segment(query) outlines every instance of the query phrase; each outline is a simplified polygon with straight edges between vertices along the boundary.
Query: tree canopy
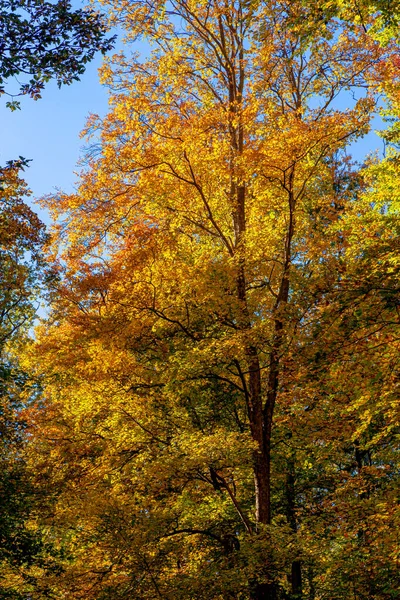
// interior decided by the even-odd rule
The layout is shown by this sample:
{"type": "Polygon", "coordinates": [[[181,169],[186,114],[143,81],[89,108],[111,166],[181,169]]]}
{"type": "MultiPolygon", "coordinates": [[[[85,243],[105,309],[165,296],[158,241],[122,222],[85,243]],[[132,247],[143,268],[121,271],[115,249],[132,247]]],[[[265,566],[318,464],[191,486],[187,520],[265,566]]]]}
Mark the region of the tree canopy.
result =
{"type": "Polygon", "coordinates": [[[110,113],[89,119],[86,134],[96,140],[88,150],[75,194],[58,193],[42,200],[55,219],[47,259],[53,274],[49,295],[49,314],[19,357],[24,368],[42,382],[37,404],[26,412],[32,435],[26,457],[29,470],[49,489],[46,516],[38,521],[58,553],[57,571],[43,568],[35,579],[35,596],[75,599],[276,600],[394,600],[397,596],[399,458],[398,454],[399,198],[398,118],[399,114],[398,23],[395,4],[356,2],[178,0],[149,2],[132,0],[107,6],[113,23],[125,28],[127,49],[105,61],[101,79],[110,89],[110,113]],[[363,165],[351,160],[351,146],[369,132],[379,111],[388,122],[386,157],[370,156],[363,165]],[[128,46],[144,36],[153,50],[144,59],[130,52],[128,46]]]}

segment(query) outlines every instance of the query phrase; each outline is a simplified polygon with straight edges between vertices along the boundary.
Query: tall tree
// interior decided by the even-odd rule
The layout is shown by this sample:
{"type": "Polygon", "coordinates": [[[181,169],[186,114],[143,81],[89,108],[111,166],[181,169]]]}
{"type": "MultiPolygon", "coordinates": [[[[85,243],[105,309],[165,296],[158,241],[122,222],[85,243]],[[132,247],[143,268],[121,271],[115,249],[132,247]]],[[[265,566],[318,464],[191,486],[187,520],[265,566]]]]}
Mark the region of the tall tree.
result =
{"type": "MultiPolygon", "coordinates": [[[[55,521],[59,531],[80,537],[74,565],[56,585],[66,585],[74,598],[82,594],[129,597],[135,589],[140,597],[276,599],[326,596],[319,560],[315,576],[302,573],[302,561],[310,571],[317,550],[307,540],[312,529],[302,511],[335,502],[324,490],[324,460],[309,475],[306,456],[313,444],[329,447],[327,411],[335,415],[334,447],[338,457],[348,460],[338,429],[343,412],[334,409],[331,387],[348,355],[340,333],[332,335],[327,306],[339,294],[349,240],[344,224],[348,214],[361,226],[357,202],[368,186],[349,166],[343,150],[368,131],[386,80],[397,86],[395,66],[397,47],[389,36],[382,43],[382,12],[365,10],[361,18],[352,3],[256,2],[202,2],[175,0],[169,3],[130,2],[113,5],[113,18],[126,28],[128,40],[145,35],[155,49],[145,62],[121,54],[103,68],[103,79],[112,89],[112,108],[107,118],[90,124],[99,130],[100,145],[89,154],[77,194],[49,198],[47,204],[61,220],[55,250],[62,282],[54,292],[53,317],[38,341],[44,369],[50,376],[48,387],[50,423],[45,424],[42,443],[57,465],[42,459],[52,477],[62,477],[68,516],[60,501],[55,521]],[[320,393],[312,386],[318,351],[332,346],[332,370],[320,393]],[[357,98],[342,110],[337,98],[353,96],[357,98]],[[313,436],[315,426],[325,432],[322,440],[313,436]],[[78,485],[91,490],[75,497],[78,485]],[[295,450],[303,429],[305,442],[295,450]]],[[[350,428],[355,453],[367,451],[350,428]]],[[[357,347],[357,334],[349,328],[351,348],[357,347]]],[[[348,598],[348,581],[339,596],[348,598]]],[[[365,365],[356,378],[358,384],[365,375],[365,365]]],[[[360,259],[352,245],[353,261],[360,259]]]]}

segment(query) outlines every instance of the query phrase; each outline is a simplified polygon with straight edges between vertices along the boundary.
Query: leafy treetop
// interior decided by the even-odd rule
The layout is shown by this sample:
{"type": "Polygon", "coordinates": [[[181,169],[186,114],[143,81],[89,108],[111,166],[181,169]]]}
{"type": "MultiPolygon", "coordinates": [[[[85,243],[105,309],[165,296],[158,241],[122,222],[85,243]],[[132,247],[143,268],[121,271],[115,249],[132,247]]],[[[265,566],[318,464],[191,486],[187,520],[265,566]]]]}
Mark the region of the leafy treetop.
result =
{"type": "MultiPolygon", "coordinates": [[[[72,10],[71,3],[67,0],[60,0],[54,3],[37,0],[3,0],[0,4],[0,94],[6,93],[11,96],[25,94],[35,99],[40,98],[44,84],[54,78],[59,86],[73,83],[84,72],[85,66],[94,56],[97,51],[104,53],[112,48],[115,37],[106,38],[107,27],[103,16],[87,9],[72,10]],[[18,82],[19,90],[15,95],[6,91],[5,84],[9,78],[24,75],[30,77],[29,81],[18,82]]],[[[13,100],[7,104],[13,110],[19,108],[19,103],[13,100]]]]}

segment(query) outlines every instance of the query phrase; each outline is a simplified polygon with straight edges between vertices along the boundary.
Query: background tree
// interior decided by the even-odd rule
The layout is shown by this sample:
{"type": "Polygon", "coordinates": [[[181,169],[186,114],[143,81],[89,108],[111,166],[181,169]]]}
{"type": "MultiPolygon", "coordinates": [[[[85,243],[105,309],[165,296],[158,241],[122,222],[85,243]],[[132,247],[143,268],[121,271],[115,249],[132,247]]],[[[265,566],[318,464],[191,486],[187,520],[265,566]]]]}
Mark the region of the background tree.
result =
{"type": "Polygon", "coordinates": [[[8,104],[12,110],[20,107],[14,96],[24,94],[36,99],[40,97],[45,84],[51,79],[55,79],[59,86],[78,80],[85,70],[86,65],[98,51],[104,53],[112,48],[115,37],[106,38],[107,28],[104,18],[99,13],[86,9],[73,10],[70,1],[62,0],[55,3],[38,0],[2,0],[0,7],[0,94],[8,94],[12,99],[8,104]],[[9,91],[5,86],[11,78],[17,83],[17,89],[9,91]]]}
{"type": "MultiPolygon", "coordinates": [[[[26,389],[35,396],[38,388],[19,367],[15,352],[10,357],[10,346],[18,345],[32,326],[35,315],[41,301],[45,276],[44,264],[41,255],[46,239],[44,226],[25,201],[30,192],[20,174],[30,162],[20,157],[0,168],[0,461],[1,465],[0,494],[1,513],[0,524],[0,561],[1,569],[0,594],[2,598],[26,598],[41,570],[56,569],[56,549],[53,544],[44,541],[36,519],[40,509],[44,513],[49,491],[43,484],[35,486],[26,464],[25,455],[27,440],[24,412],[28,409],[26,389]]],[[[14,96],[26,94],[35,99],[39,98],[45,83],[54,78],[59,85],[72,83],[84,72],[86,63],[92,59],[97,51],[105,52],[111,48],[114,38],[106,38],[106,25],[101,15],[87,10],[73,11],[69,2],[6,1],[0,3],[0,93],[10,96],[9,109],[20,108],[14,96]],[[18,87],[12,90],[12,79],[18,87]]],[[[40,597],[36,586],[35,597],[40,597]]]]}
{"type": "Polygon", "coordinates": [[[27,527],[27,518],[32,516],[37,507],[39,495],[27,473],[23,456],[26,443],[26,426],[22,415],[24,407],[24,391],[30,378],[19,369],[16,359],[11,358],[7,348],[21,339],[32,325],[40,297],[43,280],[44,265],[41,254],[46,237],[43,224],[22,199],[27,193],[26,185],[20,177],[20,171],[27,163],[23,160],[10,162],[0,172],[1,181],[0,202],[0,457],[1,467],[0,490],[1,515],[0,522],[0,560],[2,576],[0,583],[0,595],[5,598],[22,598],[23,586],[21,575],[25,569],[46,562],[44,545],[36,529],[27,527]]]}
{"type": "Polygon", "coordinates": [[[42,261],[41,254],[46,238],[43,225],[37,216],[28,206],[22,198],[29,193],[24,181],[20,178],[20,170],[26,166],[27,162],[22,159],[9,162],[6,167],[0,170],[0,200],[1,204],[0,217],[0,346],[2,351],[5,344],[19,333],[23,327],[30,327],[40,300],[39,295],[42,261]]]}

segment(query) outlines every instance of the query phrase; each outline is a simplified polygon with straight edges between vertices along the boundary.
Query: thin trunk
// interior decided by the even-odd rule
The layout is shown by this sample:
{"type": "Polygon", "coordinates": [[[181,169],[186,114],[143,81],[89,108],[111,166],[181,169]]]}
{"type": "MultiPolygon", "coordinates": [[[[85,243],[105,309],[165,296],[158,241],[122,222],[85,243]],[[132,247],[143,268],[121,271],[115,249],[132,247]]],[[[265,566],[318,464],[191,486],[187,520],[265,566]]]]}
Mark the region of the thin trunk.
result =
{"type": "Polygon", "coordinates": [[[316,591],[314,579],[314,571],[312,565],[310,565],[308,569],[307,578],[308,580],[309,592],[308,594],[309,600],[315,600],[316,598],[316,591]]]}
{"type": "Polygon", "coordinates": [[[296,560],[292,562],[291,569],[291,576],[292,598],[294,600],[301,600],[302,596],[302,568],[301,561],[296,560]]]}
{"type": "MultiPolygon", "coordinates": [[[[288,522],[295,536],[297,532],[296,505],[295,472],[295,461],[294,452],[292,451],[288,461],[288,466],[285,489],[286,495],[286,510],[288,522]]],[[[291,563],[291,571],[289,578],[291,585],[291,600],[301,600],[302,596],[302,565],[300,560],[296,559],[291,563]]]]}

